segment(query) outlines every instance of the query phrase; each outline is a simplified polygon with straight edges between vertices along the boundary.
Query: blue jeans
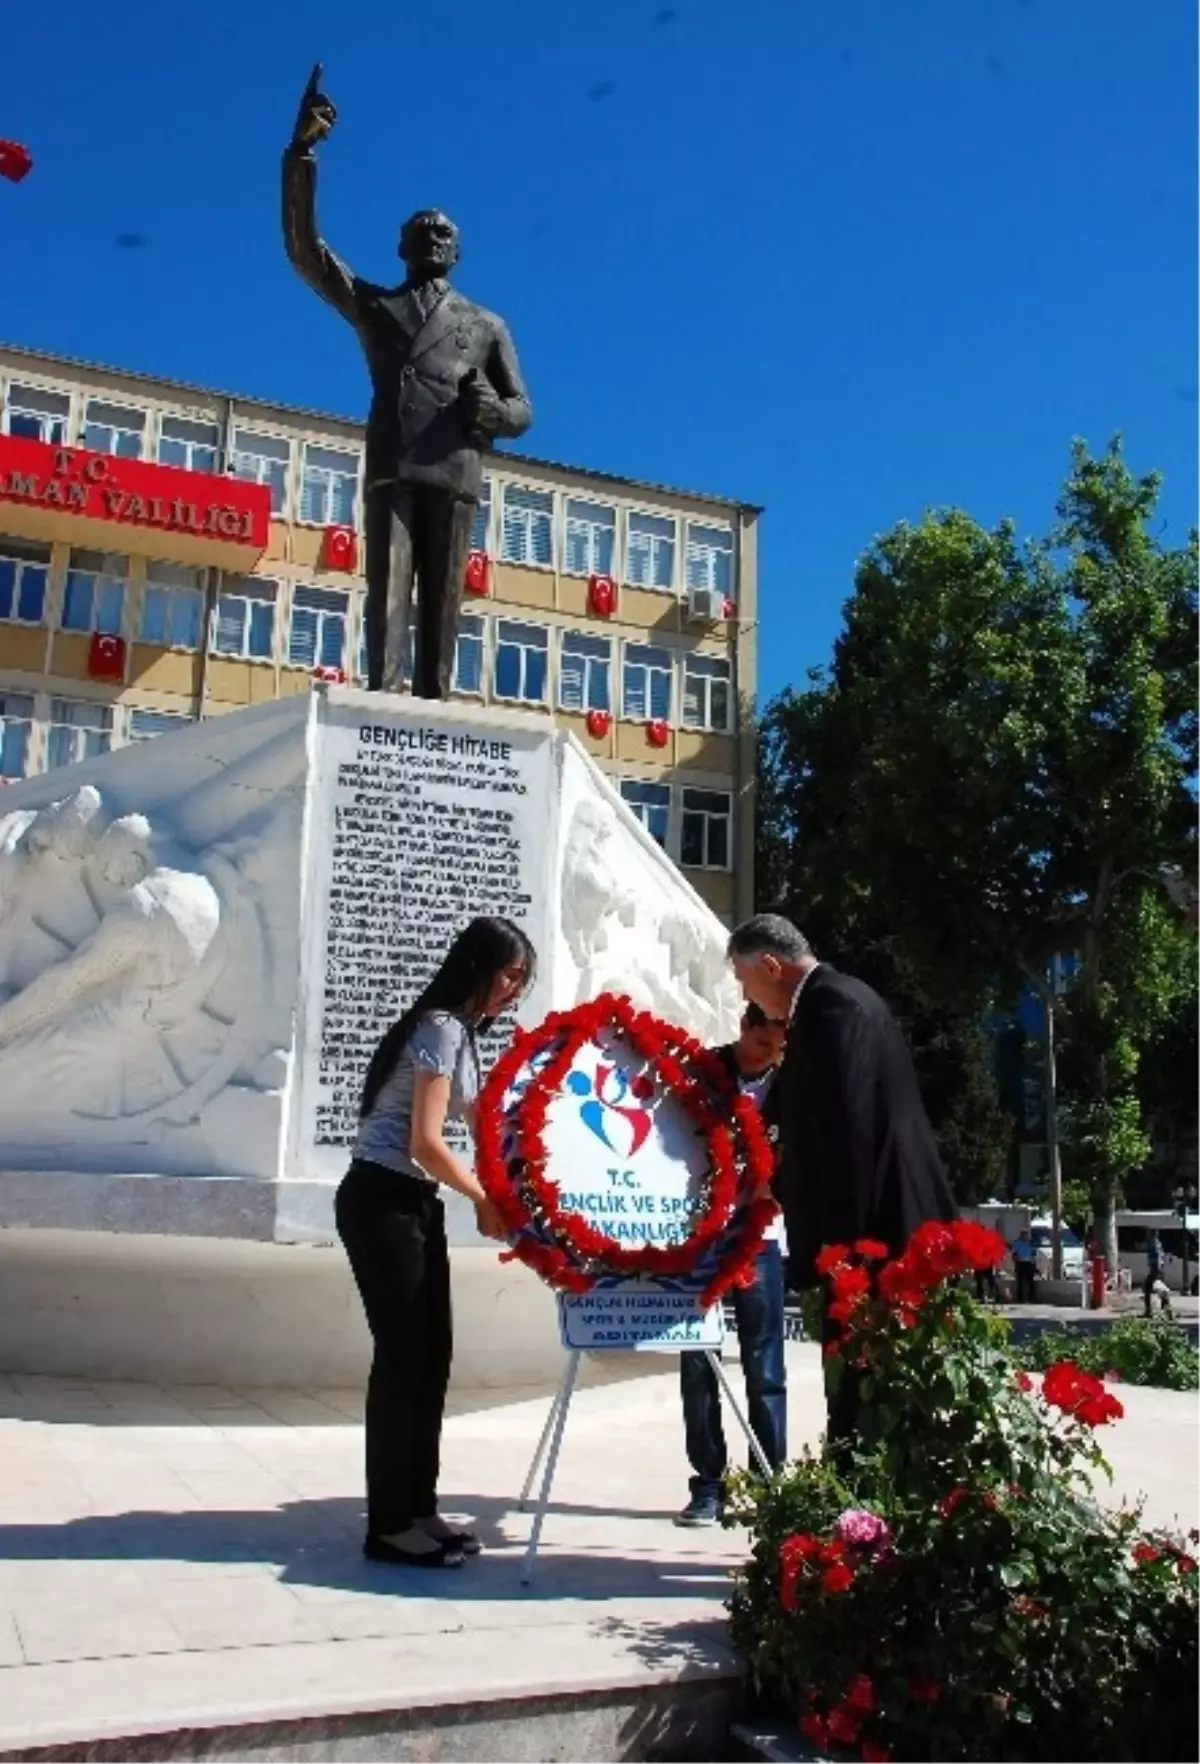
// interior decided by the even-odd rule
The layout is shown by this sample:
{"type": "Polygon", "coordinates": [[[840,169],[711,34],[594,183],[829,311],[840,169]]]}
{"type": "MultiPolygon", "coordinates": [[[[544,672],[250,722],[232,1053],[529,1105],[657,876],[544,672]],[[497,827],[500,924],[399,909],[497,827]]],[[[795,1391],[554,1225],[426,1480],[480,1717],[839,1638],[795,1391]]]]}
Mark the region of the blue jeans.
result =
{"type": "MultiPolygon", "coordinates": [[[[784,1284],[782,1259],[778,1242],[767,1242],[756,1257],[752,1286],[733,1289],[731,1295],[746,1386],[749,1423],[769,1462],[776,1469],[786,1460],[786,1377],[784,1347],[784,1284]]],[[[689,1483],[693,1497],[720,1497],[721,1482],[728,1465],[717,1377],[704,1352],[692,1350],[680,1354],[680,1370],[687,1453],[694,1473],[689,1483]]]]}

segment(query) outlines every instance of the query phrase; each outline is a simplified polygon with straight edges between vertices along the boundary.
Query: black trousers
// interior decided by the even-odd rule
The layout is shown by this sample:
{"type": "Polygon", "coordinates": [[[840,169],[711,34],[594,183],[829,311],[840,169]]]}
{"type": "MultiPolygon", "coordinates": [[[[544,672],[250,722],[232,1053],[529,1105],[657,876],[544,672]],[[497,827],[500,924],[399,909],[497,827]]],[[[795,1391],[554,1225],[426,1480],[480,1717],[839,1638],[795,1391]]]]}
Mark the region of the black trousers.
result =
{"type": "Polygon", "coordinates": [[[336,1224],[361,1296],[374,1347],[366,1400],[365,1428],[368,1529],[373,1534],[393,1534],[436,1512],[442,1423],[452,1352],[449,1261],[442,1201],[434,1184],[356,1160],[338,1188],[335,1205],[336,1224]]]}
{"type": "Polygon", "coordinates": [[[475,504],[449,491],[419,483],[396,482],[375,485],[367,492],[365,521],[366,613],[368,684],[372,690],[403,692],[408,668],[408,634],[413,615],[414,581],[418,588],[416,647],[411,688],[413,695],[437,700],[450,697],[458,624],[475,504]]]}
{"type": "Polygon", "coordinates": [[[1015,1265],[1016,1275],[1016,1303],[1035,1302],[1036,1270],[1034,1262],[1027,1260],[1018,1260],[1015,1265]]]}

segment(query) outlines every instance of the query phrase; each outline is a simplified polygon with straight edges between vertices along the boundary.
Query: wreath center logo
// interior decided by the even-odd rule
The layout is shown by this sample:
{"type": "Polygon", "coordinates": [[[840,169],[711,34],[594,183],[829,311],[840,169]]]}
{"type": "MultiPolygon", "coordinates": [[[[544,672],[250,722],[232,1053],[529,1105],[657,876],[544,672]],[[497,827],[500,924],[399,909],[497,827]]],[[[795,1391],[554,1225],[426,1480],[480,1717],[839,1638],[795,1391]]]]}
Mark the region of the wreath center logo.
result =
{"type": "Polygon", "coordinates": [[[584,1125],[609,1150],[619,1157],[633,1158],[646,1142],[653,1124],[653,1118],[649,1110],[641,1106],[630,1106],[628,1100],[653,1085],[644,1085],[636,1078],[632,1080],[617,1066],[598,1064],[591,1078],[584,1071],[574,1070],[567,1075],[566,1087],[575,1096],[583,1099],[579,1105],[579,1116],[584,1125]]]}

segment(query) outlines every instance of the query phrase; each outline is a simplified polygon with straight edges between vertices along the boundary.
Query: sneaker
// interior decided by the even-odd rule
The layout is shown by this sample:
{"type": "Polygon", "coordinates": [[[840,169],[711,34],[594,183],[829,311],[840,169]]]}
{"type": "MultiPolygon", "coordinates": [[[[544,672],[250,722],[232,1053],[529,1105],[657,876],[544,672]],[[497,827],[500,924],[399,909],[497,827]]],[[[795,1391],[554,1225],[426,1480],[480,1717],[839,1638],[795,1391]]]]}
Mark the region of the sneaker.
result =
{"type": "Polygon", "coordinates": [[[687,1505],[674,1517],[675,1526],[691,1528],[710,1527],[720,1525],[723,1517],[723,1506],[719,1496],[711,1494],[700,1494],[692,1496],[687,1505]]]}

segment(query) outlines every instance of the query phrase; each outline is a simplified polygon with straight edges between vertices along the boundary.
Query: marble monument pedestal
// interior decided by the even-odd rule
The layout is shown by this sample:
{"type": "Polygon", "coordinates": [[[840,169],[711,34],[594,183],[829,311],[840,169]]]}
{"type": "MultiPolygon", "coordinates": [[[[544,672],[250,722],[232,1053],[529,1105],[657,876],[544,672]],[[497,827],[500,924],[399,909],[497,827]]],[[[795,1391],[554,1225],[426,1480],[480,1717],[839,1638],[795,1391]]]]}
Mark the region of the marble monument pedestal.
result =
{"type": "MultiPolygon", "coordinates": [[[[377,1036],[432,970],[455,931],[477,911],[501,911],[523,922],[540,954],[537,980],[521,1009],[526,1022],[612,987],[713,1041],[732,1033],[738,1006],[723,961],[725,931],[571,736],[530,715],[318,687],[309,694],[213,719],[6,789],[0,810],[0,1370],[264,1383],[357,1383],[367,1352],[356,1296],[332,1236],[332,1195],[346,1164],[363,1070],[377,1036]]],[[[457,1310],[456,1378],[476,1385],[512,1385],[554,1377],[561,1358],[550,1297],[530,1275],[482,1244],[466,1204],[450,1206],[457,1310]]]]}

